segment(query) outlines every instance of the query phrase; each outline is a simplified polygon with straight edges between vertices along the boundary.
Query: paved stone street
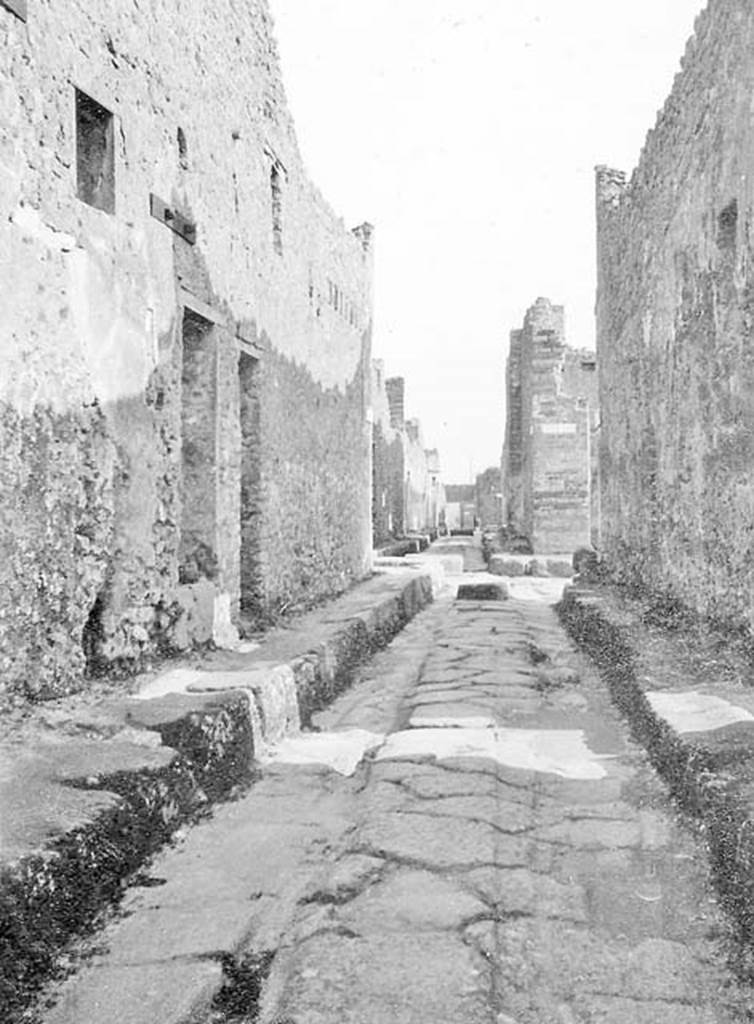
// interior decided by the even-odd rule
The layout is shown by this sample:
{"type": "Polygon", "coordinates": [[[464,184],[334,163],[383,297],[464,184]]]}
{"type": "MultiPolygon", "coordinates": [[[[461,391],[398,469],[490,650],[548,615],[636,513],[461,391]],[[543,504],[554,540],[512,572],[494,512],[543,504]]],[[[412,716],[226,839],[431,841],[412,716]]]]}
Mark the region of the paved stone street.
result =
{"type": "MultiPolygon", "coordinates": [[[[746,1019],[747,1000],[725,967],[725,925],[707,884],[705,852],[679,824],[661,786],[609,703],[603,685],[571,647],[550,605],[563,581],[510,579],[511,599],[503,602],[453,601],[454,590],[421,614],[366,668],[355,686],[315,719],[315,731],[285,740],[272,751],[261,779],[244,799],[224,807],[154,862],[150,874],[163,884],[130,892],[122,915],[98,938],[98,955],[56,994],[57,1004],[44,1020],[57,1024],[100,1020],[105,1006],[113,1022],[258,1020],[263,1024],[725,1024],[746,1019]],[[239,969],[238,991],[196,1016],[204,985],[211,986],[230,957],[237,966],[263,964],[262,995],[256,1018],[255,987],[239,969]]],[[[468,572],[462,582],[486,577],[468,572]]]]}
{"type": "MultiPolygon", "coordinates": [[[[390,738],[364,769],[357,818],[339,853],[310,892],[277,955],[263,1020],[309,1024],[356,1022],[574,1024],[578,1022],[719,1024],[737,1018],[714,934],[720,920],[706,886],[702,851],[677,827],[660,786],[607,703],[598,683],[568,647],[551,609],[538,603],[512,600],[502,604],[458,603],[426,612],[380,660],[379,672],[401,671],[403,646],[424,645],[427,655],[414,682],[395,704],[390,738]],[[494,723],[502,734],[486,755],[476,756],[494,723]]],[[[380,708],[358,710],[355,692],[347,709],[342,705],[321,717],[322,728],[380,727],[380,708]]]]}

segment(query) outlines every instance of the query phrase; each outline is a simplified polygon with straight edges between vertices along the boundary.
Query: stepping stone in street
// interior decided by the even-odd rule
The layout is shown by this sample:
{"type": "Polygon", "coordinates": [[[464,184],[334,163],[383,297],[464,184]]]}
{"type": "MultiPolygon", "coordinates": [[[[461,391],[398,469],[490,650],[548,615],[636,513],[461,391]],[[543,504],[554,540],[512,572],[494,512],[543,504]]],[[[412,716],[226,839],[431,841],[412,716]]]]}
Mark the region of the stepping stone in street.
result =
{"type": "Polygon", "coordinates": [[[485,583],[463,584],[458,587],[456,598],[459,600],[482,601],[503,601],[509,599],[509,591],[507,585],[502,582],[496,582],[492,583],[485,583]]]}

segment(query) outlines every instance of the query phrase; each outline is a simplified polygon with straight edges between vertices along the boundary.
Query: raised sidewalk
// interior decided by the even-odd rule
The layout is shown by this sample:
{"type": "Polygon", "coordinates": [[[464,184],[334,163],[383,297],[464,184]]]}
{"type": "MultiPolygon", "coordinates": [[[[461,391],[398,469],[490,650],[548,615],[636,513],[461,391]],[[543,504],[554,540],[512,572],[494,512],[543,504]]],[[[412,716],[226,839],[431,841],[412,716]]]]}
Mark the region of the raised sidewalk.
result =
{"type": "MultiPolygon", "coordinates": [[[[679,616],[679,609],[661,609],[645,600],[633,599],[608,586],[580,584],[567,588],[558,610],[570,634],[598,666],[614,700],[682,808],[699,822],[709,849],[712,875],[720,900],[738,928],[742,949],[750,948],[754,937],[754,700],[752,652],[744,637],[679,616]]],[[[738,968],[750,977],[752,964],[740,963],[738,968]]]]}
{"type": "Polygon", "coordinates": [[[439,576],[420,563],[400,569],[386,569],[334,601],[269,633],[255,650],[215,651],[201,658],[173,662],[163,674],[134,681],[130,695],[105,690],[97,696],[68,698],[26,711],[4,726],[0,756],[0,1018],[5,1022],[20,1020],[25,1004],[55,968],[68,941],[91,928],[101,913],[117,901],[128,878],[183,825],[242,790],[254,777],[255,763],[264,745],[295,729],[348,685],[357,666],[388,643],[432,598],[439,576]]]}

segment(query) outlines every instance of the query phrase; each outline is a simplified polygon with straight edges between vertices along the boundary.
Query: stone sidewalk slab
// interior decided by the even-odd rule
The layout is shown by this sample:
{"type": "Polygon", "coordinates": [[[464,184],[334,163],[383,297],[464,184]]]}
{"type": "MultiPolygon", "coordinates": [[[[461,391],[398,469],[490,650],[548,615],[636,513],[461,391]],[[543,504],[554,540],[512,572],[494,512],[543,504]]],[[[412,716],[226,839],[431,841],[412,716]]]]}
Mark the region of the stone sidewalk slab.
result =
{"type": "Polygon", "coordinates": [[[743,942],[754,941],[754,693],[745,683],[752,670],[735,636],[727,637],[694,625],[669,630],[654,624],[647,605],[607,585],[580,584],[567,589],[558,611],[569,633],[596,664],[609,687],[613,699],[682,807],[700,820],[710,849],[713,880],[724,904],[740,930],[743,942]]]}
{"type": "Polygon", "coordinates": [[[53,967],[61,950],[73,936],[86,932],[101,911],[120,896],[122,883],[177,830],[249,783],[264,744],[281,739],[348,685],[358,665],[383,646],[433,597],[432,580],[418,568],[379,574],[332,602],[269,633],[254,650],[216,651],[202,657],[174,662],[167,671],[133,681],[133,694],[65,699],[31,711],[0,748],[0,906],[4,920],[4,951],[0,961],[0,1019],[11,1023],[53,967]]]}
{"type": "MultiPolygon", "coordinates": [[[[250,945],[262,954],[276,949],[295,908],[320,875],[322,858],[344,841],[353,820],[360,781],[334,774],[326,763],[301,766],[270,763],[254,786],[237,800],[217,806],[210,820],[199,823],[149,861],[149,885],[130,888],[116,914],[96,936],[74,975],[45,991],[40,1019],[46,1024],[98,1024],[105,1019],[113,1024],[181,1024],[207,1019],[217,995],[245,965],[245,951],[250,945]],[[164,971],[165,991],[151,982],[164,971]],[[171,1003],[177,985],[181,986],[180,997],[171,1003]]],[[[394,669],[380,672],[380,654],[365,669],[373,680],[369,694],[344,692],[337,702],[317,715],[318,722],[350,715],[375,716],[375,727],[384,733],[392,719],[392,705],[407,676],[396,681],[394,669]]],[[[400,649],[409,673],[418,671],[426,643],[416,643],[428,627],[419,619],[392,642],[391,649],[400,649]]],[[[354,878],[353,872],[338,883],[347,887],[354,878]]],[[[360,864],[355,873],[369,873],[369,864],[360,864]]],[[[430,620],[439,609],[427,611],[430,620]]]]}

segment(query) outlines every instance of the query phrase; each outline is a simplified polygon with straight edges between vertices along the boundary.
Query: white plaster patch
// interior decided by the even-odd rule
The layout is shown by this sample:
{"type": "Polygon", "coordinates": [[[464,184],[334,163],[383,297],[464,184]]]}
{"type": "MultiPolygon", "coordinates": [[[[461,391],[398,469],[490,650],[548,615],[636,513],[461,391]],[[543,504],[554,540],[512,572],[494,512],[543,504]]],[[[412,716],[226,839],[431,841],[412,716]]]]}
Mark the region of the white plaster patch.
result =
{"type": "Polygon", "coordinates": [[[494,760],[508,767],[551,774],[574,780],[598,780],[606,777],[607,772],[601,762],[605,757],[594,754],[586,744],[583,730],[546,730],[451,728],[432,728],[403,731],[391,735],[377,755],[377,760],[426,755],[443,759],[463,757],[476,757],[494,760]]]}
{"type": "Polygon", "coordinates": [[[754,714],[721,698],[693,691],[683,692],[659,692],[653,691],[646,694],[652,708],[678,732],[685,733],[710,731],[740,722],[754,721],[754,714]]]}
{"type": "Polygon", "coordinates": [[[287,737],[269,749],[264,756],[265,763],[300,764],[316,764],[326,766],[344,776],[351,776],[367,751],[379,746],[384,742],[384,736],[360,729],[355,729],[334,733],[308,733],[287,737]]]}
{"type": "Polygon", "coordinates": [[[572,581],[570,579],[541,577],[512,577],[507,580],[511,599],[549,604],[556,603],[562,598],[564,587],[572,581]]]}
{"type": "Polygon", "coordinates": [[[190,669],[175,669],[160,675],[148,682],[137,692],[132,695],[137,700],[148,700],[165,696],[169,694],[184,694],[188,692],[189,687],[200,682],[208,673],[190,669]]]}
{"type": "Polygon", "coordinates": [[[246,641],[240,640],[238,644],[234,649],[235,653],[244,654],[251,653],[257,650],[262,646],[258,641],[246,641]]]}
{"type": "Polygon", "coordinates": [[[21,205],[13,213],[11,220],[25,235],[39,242],[47,248],[54,251],[69,252],[75,247],[76,243],[74,236],[60,231],[44,222],[38,210],[28,205],[21,205]]]}
{"type": "Polygon", "coordinates": [[[577,424],[568,422],[545,422],[540,424],[540,428],[543,434],[548,435],[573,435],[577,433],[577,424]]]}

